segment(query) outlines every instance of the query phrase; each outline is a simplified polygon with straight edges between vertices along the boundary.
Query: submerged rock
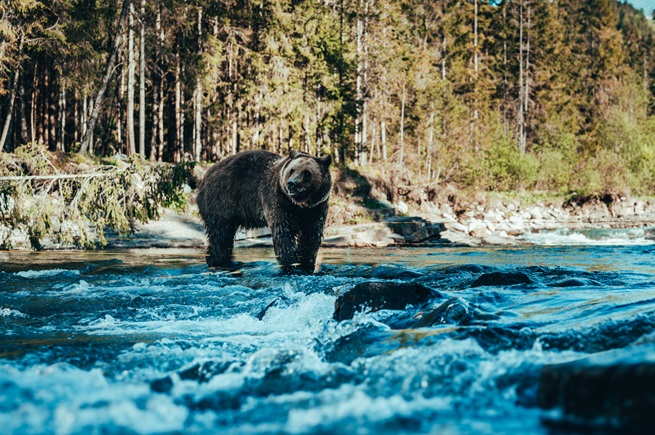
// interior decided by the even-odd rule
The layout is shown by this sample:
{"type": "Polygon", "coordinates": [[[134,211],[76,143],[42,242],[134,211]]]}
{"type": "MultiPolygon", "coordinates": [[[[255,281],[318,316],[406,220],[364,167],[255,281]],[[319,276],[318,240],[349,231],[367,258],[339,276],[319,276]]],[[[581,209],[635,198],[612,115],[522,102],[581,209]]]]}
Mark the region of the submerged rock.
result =
{"type": "Polygon", "coordinates": [[[588,426],[597,426],[634,431],[646,430],[655,423],[655,393],[655,343],[603,352],[567,363],[547,365],[543,368],[539,385],[538,400],[539,406],[546,409],[560,408],[563,415],[563,423],[571,423],[588,426]]]}
{"type": "Polygon", "coordinates": [[[486,273],[480,276],[472,285],[472,287],[489,286],[505,286],[519,284],[531,284],[532,282],[529,276],[521,272],[493,272],[489,273],[486,273]]]}
{"type": "Polygon", "coordinates": [[[403,310],[409,305],[416,305],[427,302],[437,295],[433,290],[423,285],[415,283],[371,282],[359,283],[353,288],[337,298],[335,305],[334,319],[338,321],[350,319],[354,316],[355,312],[367,311],[372,312],[383,310],[403,310]]]}
{"type": "Polygon", "coordinates": [[[425,312],[419,319],[414,326],[416,328],[427,327],[442,324],[460,324],[468,322],[472,319],[472,310],[468,302],[461,298],[457,297],[453,297],[440,305],[436,308],[425,312]]]}
{"type": "Polygon", "coordinates": [[[153,392],[162,393],[168,393],[172,390],[174,383],[170,376],[166,376],[166,377],[152,381],[150,384],[150,387],[153,392]]]}

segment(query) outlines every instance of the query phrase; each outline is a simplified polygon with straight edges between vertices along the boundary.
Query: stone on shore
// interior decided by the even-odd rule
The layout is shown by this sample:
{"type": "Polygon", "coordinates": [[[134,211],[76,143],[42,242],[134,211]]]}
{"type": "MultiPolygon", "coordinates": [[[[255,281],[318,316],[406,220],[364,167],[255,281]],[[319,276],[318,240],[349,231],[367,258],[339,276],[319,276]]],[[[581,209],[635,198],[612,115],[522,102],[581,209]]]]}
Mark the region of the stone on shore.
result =
{"type": "Polygon", "coordinates": [[[439,239],[441,234],[445,229],[444,223],[438,222],[431,222],[419,217],[395,217],[387,220],[388,227],[396,234],[402,236],[407,243],[416,243],[434,239],[439,239]]]}

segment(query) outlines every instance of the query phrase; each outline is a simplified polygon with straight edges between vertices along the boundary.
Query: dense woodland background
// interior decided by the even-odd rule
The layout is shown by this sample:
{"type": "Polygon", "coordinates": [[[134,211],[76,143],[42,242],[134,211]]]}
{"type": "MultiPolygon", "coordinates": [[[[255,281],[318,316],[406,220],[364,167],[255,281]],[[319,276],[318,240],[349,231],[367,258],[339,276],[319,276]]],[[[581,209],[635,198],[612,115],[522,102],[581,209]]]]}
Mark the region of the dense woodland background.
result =
{"type": "Polygon", "coordinates": [[[558,192],[588,192],[627,191],[640,194],[655,192],[655,25],[630,5],[612,0],[319,0],[188,0],[1,0],[0,13],[0,148],[8,153],[29,142],[42,143],[52,151],[89,153],[99,156],[140,153],[152,161],[214,161],[241,150],[259,148],[283,153],[292,147],[316,154],[332,153],[338,163],[381,174],[400,170],[407,184],[451,183],[490,190],[534,189],[558,192]]]}

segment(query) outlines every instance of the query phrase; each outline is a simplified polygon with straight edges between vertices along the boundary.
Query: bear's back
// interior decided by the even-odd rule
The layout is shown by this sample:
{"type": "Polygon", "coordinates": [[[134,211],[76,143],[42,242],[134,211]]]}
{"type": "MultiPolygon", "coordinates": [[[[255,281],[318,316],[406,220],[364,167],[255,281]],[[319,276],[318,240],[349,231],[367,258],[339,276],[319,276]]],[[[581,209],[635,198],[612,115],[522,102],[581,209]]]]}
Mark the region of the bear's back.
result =
{"type": "Polygon", "coordinates": [[[264,186],[268,189],[277,185],[279,176],[276,169],[277,165],[283,158],[276,154],[261,150],[249,150],[227,157],[210,168],[199,186],[199,191],[197,201],[200,213],[205,220],[218,215],[239,221],[243,227],[258,227],[265,226],[263,211],[264,206],[261,202],[260,189],[264,186]]]}

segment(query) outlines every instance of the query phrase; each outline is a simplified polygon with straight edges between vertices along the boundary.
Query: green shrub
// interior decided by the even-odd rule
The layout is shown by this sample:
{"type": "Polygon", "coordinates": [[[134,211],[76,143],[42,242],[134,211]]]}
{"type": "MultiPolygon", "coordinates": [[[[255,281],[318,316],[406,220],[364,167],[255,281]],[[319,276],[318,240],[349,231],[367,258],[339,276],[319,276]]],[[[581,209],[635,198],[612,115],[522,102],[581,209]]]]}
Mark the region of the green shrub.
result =
{"type": "MultiPolygon", "coordinates": [[[[72,244],[84,248],[107,244],[103,232],[108,228],[122,234],[131,233],[135,221],[145,222],[159,218],[162,207],[173,205],[179,207],[184,205],[183,187],[193,164],[149,164],[138,154],[126,160],[105,161],[101,164],[93,161],[78,162],[75,156],[50,155],[41,145],[29,144],[17,149],[14,154],[0,153],[0,179],[0,202],[5,205],[0,211],[3,216],[3,225],[12,229],[20,229],[28,232],[33,248],[40,249],[43,238],[50,237],[55,243],[72,244]]],[[[4,240],[0,240],[0,247],[9,248],[4,240]]]]}

